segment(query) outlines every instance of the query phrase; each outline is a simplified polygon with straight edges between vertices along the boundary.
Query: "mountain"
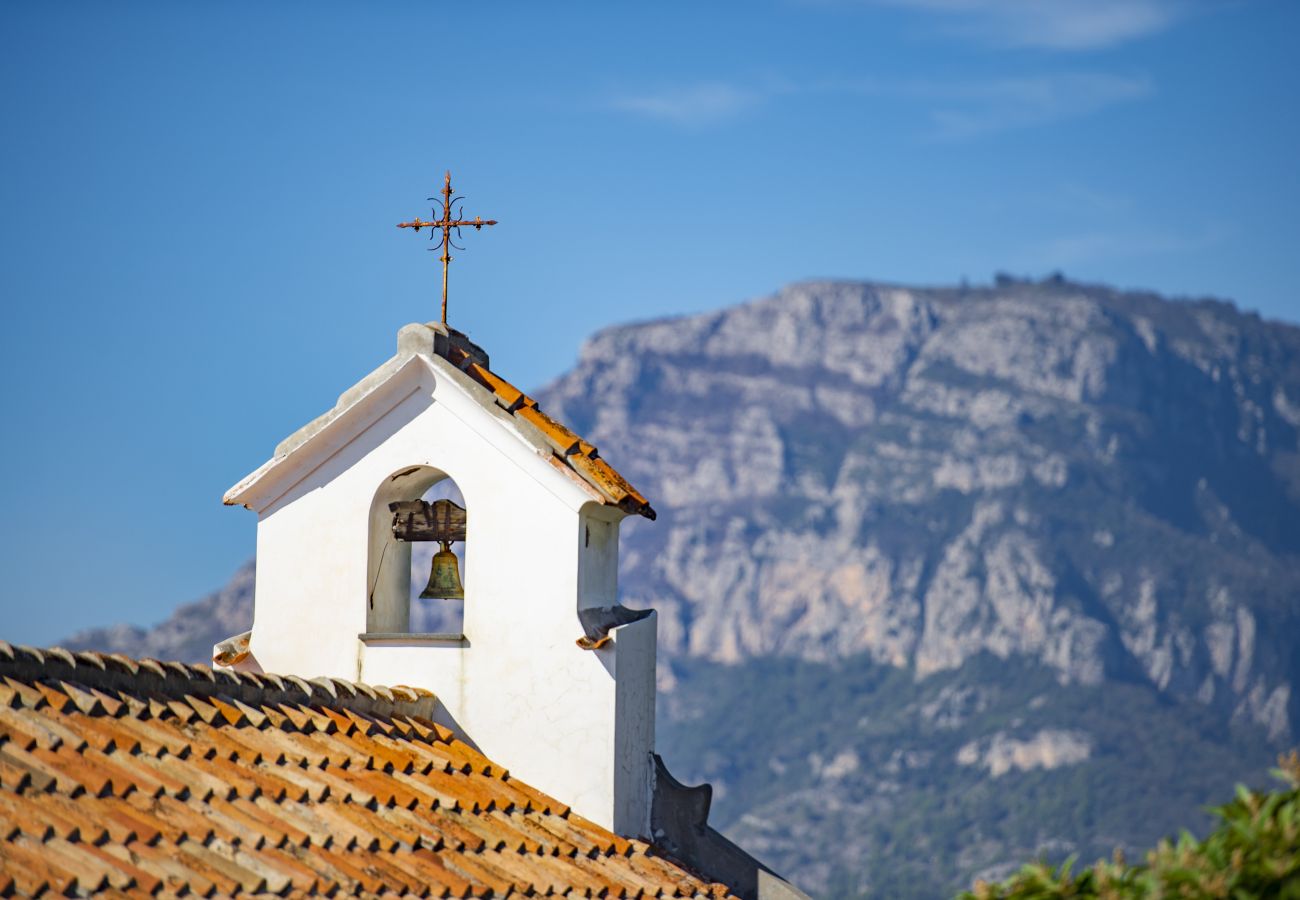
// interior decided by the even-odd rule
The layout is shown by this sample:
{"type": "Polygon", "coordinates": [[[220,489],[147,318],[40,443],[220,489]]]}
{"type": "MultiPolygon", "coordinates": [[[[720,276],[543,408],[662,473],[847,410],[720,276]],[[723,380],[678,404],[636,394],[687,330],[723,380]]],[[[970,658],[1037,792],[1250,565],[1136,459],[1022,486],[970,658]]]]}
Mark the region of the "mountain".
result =
{"type": "Polygon", "coordinates": [[[130,656],[210,664],[213,644],[248,630],[252,622],[255,566],[251,561],[239,568],[224,587],[196,601],[181,605],[164,621],[148,629],[126,623],[79,630],[59,644],[67,649],[120,653],[130,656]]]}
{"type": "MultiPolygon", "coordinates": [[[[1211,300],[1181,301],[1065,281],[1000,278],[991,287],[919,288],[848,282],[802,282],[766,298],[709,314],[608,328],[589,339],[574,369],[536,394],[546,410],[588,438],[656,503],[658,522],[625,522],[620,584],[627,604],[660,610],[661,744],[676,775],[715,782],[715,818],[730,835],[815,892],[828,896],[938,896],[1035,855],[1106,854],[1115,846],[1137,849],[1181,825],[1205,822],[1200,807],[1239,780],[1262,782],[1271,758],[1300,729],[1300,361],[1300,331],[1211,300]]],[[[193,659],[250,621],[246,588],[231,588],[180,611],[156,631],[83,632],[71,644],[193,659]]]]}

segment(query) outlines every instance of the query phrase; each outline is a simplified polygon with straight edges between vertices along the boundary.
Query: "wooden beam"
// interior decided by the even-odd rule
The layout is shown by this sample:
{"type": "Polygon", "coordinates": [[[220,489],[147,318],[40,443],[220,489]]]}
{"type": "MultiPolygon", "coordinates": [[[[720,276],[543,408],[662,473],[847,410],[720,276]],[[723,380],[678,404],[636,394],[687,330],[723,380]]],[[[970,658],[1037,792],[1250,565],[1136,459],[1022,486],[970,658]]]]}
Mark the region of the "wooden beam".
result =
{"type": "Polygon", "coordinates": [[[395,502],[388,505],[393,515],[392,530],[396,539],[410,542],[423,541],[456,542],[466,540],[467,518],[466,510],[450,500],[444,499],[431,503],[421,500],[395,502]]]}

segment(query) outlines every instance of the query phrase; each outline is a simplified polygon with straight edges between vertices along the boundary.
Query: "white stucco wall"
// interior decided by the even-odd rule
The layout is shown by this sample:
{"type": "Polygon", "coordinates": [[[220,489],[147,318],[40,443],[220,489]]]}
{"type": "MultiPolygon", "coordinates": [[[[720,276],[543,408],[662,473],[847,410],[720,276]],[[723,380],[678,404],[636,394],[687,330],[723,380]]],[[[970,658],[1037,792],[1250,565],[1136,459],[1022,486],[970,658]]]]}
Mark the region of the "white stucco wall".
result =
{"type": "MultiPolygon", "coordinates": [[[[617,630],[614,641],[598,652],[579,649],[577,607],[616,603],[618,511],[593,502],[593,492],[512,432],[512,421],[440,357],[411,356],[365,397],[274,467],[250,494],[259,513],[257,580],[251,654],[264,671],[426,687],[439,696],[445,717],[492,759],[606,827],[628,834],[644,834],[648,826],[654,708],[655,616],[617,630]],[[362,641],[360,633],[404,630],[403,610],[367,607],[377,577],[371,550],[373,528],[387,528],[383,487],[415,465],[449,475],[460,486],[468,515],[463,642],[434,644],[408,639],[362,641]]],[[[405,569],[384,563],[382,578],[405,569]]],[[[396,596],[396,584],[376,596],[396,596]]]]}

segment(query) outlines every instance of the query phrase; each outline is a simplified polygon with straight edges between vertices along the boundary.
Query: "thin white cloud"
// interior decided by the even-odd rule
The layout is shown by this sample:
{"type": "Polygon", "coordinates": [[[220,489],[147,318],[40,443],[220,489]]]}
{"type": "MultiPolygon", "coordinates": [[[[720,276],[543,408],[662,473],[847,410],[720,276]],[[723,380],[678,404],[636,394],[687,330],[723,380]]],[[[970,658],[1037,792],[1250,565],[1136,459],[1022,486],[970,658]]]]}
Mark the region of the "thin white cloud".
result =
{"type": "Polygon", "coordinates": [[[1154,93],[1154,87],[1148,78],[1099,73],[1070,73],[921,86],[921,92],[931,97],[929,116],[937,138],[947,140],[970,138],[990,133],[1047,124],[1094,114],[1108,107],[1145,98],[1154,93]]]}
{"type": "Polygon", "coordinates": [[[1113,105],[1147,97],[1155,91],[1147,77],[1094,73],[1059,73],[1033,76],[963,80],[911,80],[867,78],[814,82],[799,84],[771,79],[762,85],[744,86],[722,82],[708,82],[656,93],[628,94],[606,104],[611,108],[681,126],[716,124],[757,109],[781,97],[819,95],[907,102],[906,116],[920,116],[922,137],[937,140],[963,140],[1014,129],[1037,126],[1092,114],[1113,105]]]}
{"type": "Polygon", "coordinates": [[[1110,47],[1164,31],[1191,12],[1194,0],[866,0],[870,3],[910,9],[934,15],[944,32],[992,46],[1034,47],[1058,50],[1088,50],[1110,47]]]}
{"type": "Polygon", "coordinates": [[[1104,231],[1100,230],[1056,237],[1033,247],[1027,255],[1044,268],[1061,268],[1093,262],[1162,255],[1191,253],[1217,246],[1231,237],[1236,229],[1224,224],[1217,224],[1190,231],[1176,231],[1149,229],[1138,232],[1104,231]]]}
{"type": "Polygon", "coordinates": [[[704,125],[730,119],[763,103],[768,98],[764,92],[740,87],[722,82],[707,82],[689,86],[679,87],[657,92],[625,95],[614,99],[610,104],[612,108],[681,125],[704,125]]]}

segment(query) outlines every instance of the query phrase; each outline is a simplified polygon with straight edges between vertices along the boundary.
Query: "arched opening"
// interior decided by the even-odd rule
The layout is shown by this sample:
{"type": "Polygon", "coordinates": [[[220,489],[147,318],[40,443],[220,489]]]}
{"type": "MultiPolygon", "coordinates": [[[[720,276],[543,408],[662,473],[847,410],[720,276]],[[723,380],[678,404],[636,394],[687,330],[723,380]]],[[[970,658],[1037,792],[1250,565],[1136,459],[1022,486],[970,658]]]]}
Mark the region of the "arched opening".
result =
{"type": "MultiPolygon", "coordinates": [[[[447,473],[430,466],[415,466],[399,470],[384,481],[377,490],[370,508],[367,613],[367,632],[371,634],[437,634],[460,635],[463,629],[463,600],[445,599],[419,599],[428,582],[432,558],[440,548],[436,542],[402,540],[394,535],[391,504],[406,501],[448,499],[464,508],[465,503],[459,487],[447,473]]],[[[464,585],[466,553],[464,542],[451,544],[461,580],[464,585]]]]}

